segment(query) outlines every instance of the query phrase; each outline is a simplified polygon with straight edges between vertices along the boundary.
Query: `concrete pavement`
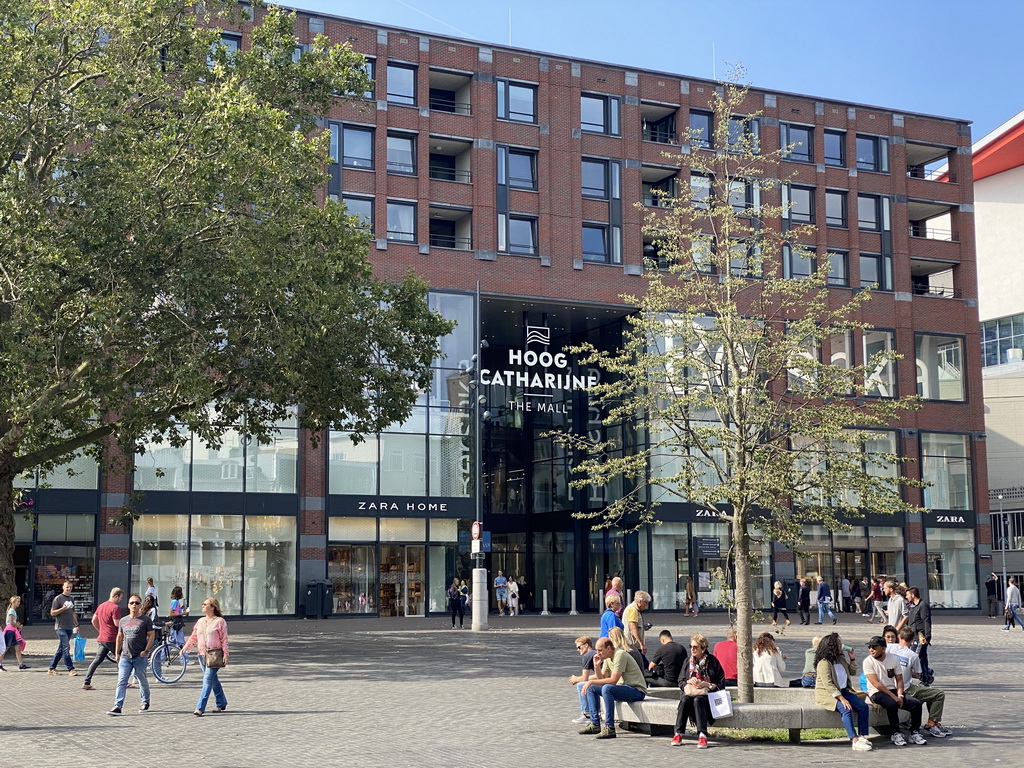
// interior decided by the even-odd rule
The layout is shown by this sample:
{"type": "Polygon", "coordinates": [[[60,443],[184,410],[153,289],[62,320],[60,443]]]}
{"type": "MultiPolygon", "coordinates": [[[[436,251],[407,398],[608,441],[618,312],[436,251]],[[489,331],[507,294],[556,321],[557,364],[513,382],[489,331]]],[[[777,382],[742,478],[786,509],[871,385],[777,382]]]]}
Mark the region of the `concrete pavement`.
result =
{"type": "MultiPolygon", "coordinates": [[[[898,749],[876,736],[876,751],[853,753],[847,742],[755,743],[712,741],[712,750],[698,754],[692,741],[680,749],[669,749],[668,739],[623,732],[612,742],[576,734],[577,704],[567,676],[579,670],[572,639],[581,634],[597,635],[598,615],[540,617],[534,614],[512,619],[491,615],[489,632],[455,631],[447,619],[230,620],[232,663],[221,675],[229,701],[228,711],[192,717],[201,678],[195,667],[176,685],[153,683],[152,712],[138,715],[138,691],[129,690],[122,718],[108,717],[117,676],[112,665],[102,666],[93,681],[96,691],[80,690],[88,662],[79,662],[80,677],[46,675],[57,637],[47,625],[27,628],[30,670],[18,671],[12,657],[0,677],[3,705],[0,720],[0,754],[6,766],[107,766],[125,761],[133,765],[276,766],[443,766],[465,764],[514,767],[579,765],[675,765],[695,759],[727,760],[732,768],[762,768],[766,761],[785,760],[807,766],[951,761],[1024,767],[1024,752],[1016,738],[1024,695],[1024,631],[1000,632],[1001,620],[938,617],[931,660],[938,686],[948,691],[944,723],[954,729],[956,737],[898,749]]],[[[667,626],[678,639],[700,630],[713,642],[725,636],[726,616],[706,614],[695,620],[678,614],[650,614],[654,635],[667,626]]],[[[826,628],[790,626],[778,640],[796,675],[810,637],[826,628]]],[[[863,659],[865,640],[879,629],[847,614],[837,628],[863,659]]],[[[95,647],[89,627],[89,657],[95,647]]]]}

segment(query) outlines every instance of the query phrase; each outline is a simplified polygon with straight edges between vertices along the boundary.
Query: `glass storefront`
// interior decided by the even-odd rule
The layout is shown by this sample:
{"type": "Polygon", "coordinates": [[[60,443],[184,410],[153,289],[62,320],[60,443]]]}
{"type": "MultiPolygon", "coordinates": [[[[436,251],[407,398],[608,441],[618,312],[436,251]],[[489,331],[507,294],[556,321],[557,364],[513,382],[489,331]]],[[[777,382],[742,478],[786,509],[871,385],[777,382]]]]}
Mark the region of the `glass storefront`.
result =
{"type": "Polygon", "coordinates": [[[926,527],[925,534],[927,544],[928,598],[932,607],[945,608],[979,608],[979,599],[977,577],[977,561],[975,547],[975,531],[971,529],[941,528],[926,527]]]}
{"type": "Polygon", "coordinates": [[[968,511],[973,509],[973,498],[971,482],[972,464],[969,439],[967,435],[940,433],[921,433],[922,479],[928,484],[923,490],[923,505],[929,509],[968,511]]]}
{"type": "Polygon", "coordinates": [[[803,542],[797,560],[797,577],[810,579],[813,591],[818,574],[829,584],[834,594],[844,576],[852,580],[864,577],[885,576],[900,581],[905,581],[904,548],[904,536],[902,526],[852,526],[850,530],[829,532],[823,525],[805,525],[803,531],[803,542]]]}

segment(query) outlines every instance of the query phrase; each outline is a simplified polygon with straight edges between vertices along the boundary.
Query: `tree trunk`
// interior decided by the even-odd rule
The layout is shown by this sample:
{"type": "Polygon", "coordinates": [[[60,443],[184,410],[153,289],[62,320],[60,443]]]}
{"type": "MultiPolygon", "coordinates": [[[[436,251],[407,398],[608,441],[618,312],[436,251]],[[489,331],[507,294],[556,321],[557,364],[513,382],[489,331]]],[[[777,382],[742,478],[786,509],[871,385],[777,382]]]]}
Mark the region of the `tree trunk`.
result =
{"type": "Polygon", "coordinates": [[[735,510],[733,520],[733,538],[736,554],[735,601],[737,621],[737,635],[738,701],[743,702],[753,702],[752,647],[752,625],[753,613],[751,587],[751,569],[749,553],[750,544],[745,511],[735,510]]]}
{"type": "Polygon", "coordinates": [[[9,454],[0,455],[0,599],[6,602],[8,598],[17,594],[16,588],[14,566],[15,503],[14,482],[16,475],[13,465],[13,456],[9,454]]]}

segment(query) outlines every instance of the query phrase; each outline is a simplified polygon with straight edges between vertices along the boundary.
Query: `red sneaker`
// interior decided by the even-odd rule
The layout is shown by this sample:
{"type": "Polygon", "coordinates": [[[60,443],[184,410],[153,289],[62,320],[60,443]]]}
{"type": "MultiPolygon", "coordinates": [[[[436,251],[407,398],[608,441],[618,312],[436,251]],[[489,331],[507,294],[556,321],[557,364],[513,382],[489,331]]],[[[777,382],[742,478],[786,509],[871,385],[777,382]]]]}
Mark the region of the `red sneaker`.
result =
{"type": "Polygon", "coordinates": [[[679,734],[675,734],[670,742],[670,746],[682,746],[682,736],[679,734]]]}
{"type": "Polygon", "coordinates": [[[702,734],[698,737],[697,746],[700,749],[704,749],[708,748],[708,744],[706,736],[702,734]]]}

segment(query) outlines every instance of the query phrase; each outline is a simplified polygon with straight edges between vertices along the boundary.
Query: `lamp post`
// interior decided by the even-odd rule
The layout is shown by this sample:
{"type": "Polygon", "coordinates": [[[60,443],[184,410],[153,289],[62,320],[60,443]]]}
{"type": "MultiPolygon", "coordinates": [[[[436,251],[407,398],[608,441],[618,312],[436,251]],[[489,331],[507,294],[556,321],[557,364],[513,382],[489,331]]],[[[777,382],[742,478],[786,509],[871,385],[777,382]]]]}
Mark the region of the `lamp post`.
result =
{"type": "MultiPolygon", "coordinates": [[[[469,385],[472,398],[472,412],[474,435],[475,515],[477,531],[482,531],[483,523],[482,519],[484,486],[482,444],[484,428],[483,423],[487,413],[483,409],[486,403],[486,397],[482,392],[483,387],[480,379],[482,351],[490,345],[481,335],[480,312],[480,287],[478,282],[476,296],[476,317],[475,330],[476,352],[471,356],[470,371],[472,377],[469,385]]],[[[479,631],[488,630],[489,599],[487,571],[483,566],[484,554],[482,550],[483,541],[473,543],[481,550],[473,553],[475,564],[472,574],[472,610],[471,631],[479,631]]]]}

